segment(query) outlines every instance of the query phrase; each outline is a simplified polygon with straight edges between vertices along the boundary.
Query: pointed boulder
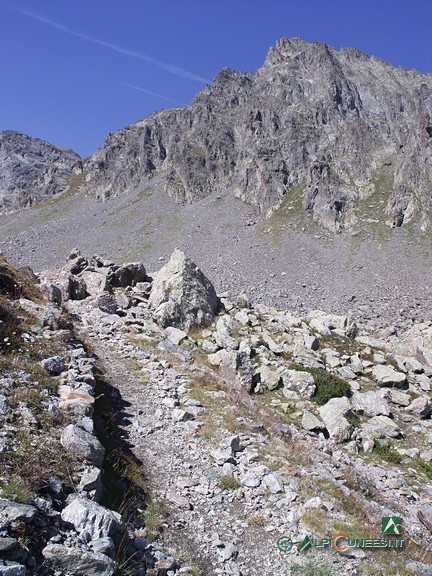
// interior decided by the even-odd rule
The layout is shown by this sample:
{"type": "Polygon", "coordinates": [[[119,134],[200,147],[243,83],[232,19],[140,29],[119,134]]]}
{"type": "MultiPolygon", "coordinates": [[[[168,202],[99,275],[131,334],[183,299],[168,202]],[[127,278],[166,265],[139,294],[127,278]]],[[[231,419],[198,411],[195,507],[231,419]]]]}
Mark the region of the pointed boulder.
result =
{"type": "Polygon", "coordinates": [[[211,322],[218,309],[218,300],[214,287],[197,266],[181,251],[176,248],[169,261],[156,275],[154,279],[149,299],[149,307],[153,312],[154,320],[162,327],[174,326],[187,332],[190,328],[206,326],[211,322]]]}

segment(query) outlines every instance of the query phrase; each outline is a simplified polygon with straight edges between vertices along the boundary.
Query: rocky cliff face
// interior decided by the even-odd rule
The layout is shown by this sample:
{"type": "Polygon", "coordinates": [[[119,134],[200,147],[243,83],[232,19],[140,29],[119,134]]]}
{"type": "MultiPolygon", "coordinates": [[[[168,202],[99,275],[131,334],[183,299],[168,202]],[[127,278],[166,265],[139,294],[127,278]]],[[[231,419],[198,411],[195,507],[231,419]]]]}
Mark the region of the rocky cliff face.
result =
{"type": "Polygon", "coordinates": [[[424,230],[430,225],[432,212],[432,77],[413,71],[398,68],[351,48],[338,51],[324,44],[282,38],[269,52],[263,66],[256,74],[236,72],[224,68],[215,78],[213,85],[205,87],[188,107],[164,110],[109,136],[103,145],[88,161],[88,189],[101,198],[107,198],[138,186],[158,173],[163,174],[165,191],[178,202],[189,202],[214,192],[231,189],[237,197],[258,207],[264,215],[278,208],[295,187],[301,190],[303,208],[328,227],[336,230],[352,226],[361,215],[357,208],[360,203],[372,197],[382,206],[382,217],[390,226],[399,226],[416,217],[424,230]]]}
{"type": "Polygon", "coordinates": [[[30,206],[46,197],[50,197],[65,191],[69,188],[71,175],[81,173],[82,166],[80,157],[72,150],[56,147],[39,139],[30,137],[13,131],[0,132],[0,213],[30,206]]]}

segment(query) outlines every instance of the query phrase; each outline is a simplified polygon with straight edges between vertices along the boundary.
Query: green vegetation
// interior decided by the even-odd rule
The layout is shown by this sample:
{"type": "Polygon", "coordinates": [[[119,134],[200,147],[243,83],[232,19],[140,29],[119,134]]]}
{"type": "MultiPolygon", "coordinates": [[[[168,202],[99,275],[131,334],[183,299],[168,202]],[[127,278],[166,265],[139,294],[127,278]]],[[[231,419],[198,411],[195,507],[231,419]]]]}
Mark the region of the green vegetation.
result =
{"type": "Polygon", "coordinates": [[[147,530],[147,538],[151,541],[155,539],[158,535],[161,529],[164,514],[161,504],[155,501],[150,501],[145,510],[143,516],[144,524],[147,530]]]}
{"type": "Polygon", "coordinates": [[[334,375],[322,368],[313,368],[294,363],[293,363],[288,366],[292,370],[304,371],[312,374],[316,387],[315,393],[311,399],[319,405],[323,405],[328,402],[331,398],[346,396],[351,396],[351,391],[349,383],[342,379],[334,375]]]}
{"type": "Polygon", "coordinates": [[[2,456],[0,464],[5,467],[11,467],[13,474],[3,481],[0,489],[3,497],[8,497],[20,502],[26,502],[31,493],[38,492],[48,486],[51,476],[58,476],[66,486],[72,487],[72,478],[73,463],[70,457],[63,449],[58,438],[43,437],[43,443],[40,437],[21,430],[15,436],[15,450],[2,456]]]}
{"type": "Polygon", "coordinates": [[[301,517],[301,523],[309,528],[315,534],[320,535],[324,535],[328,525],[328,517],[326,511],[319,509],[310,509],[305,512],[301,517]]]}
{"type": "Polygon", "coordinates": [[[218,481],[219,487],[223,490],[228,490],[233,491],[239,488],[240,484],[237,479],[232,476],[226,475],[219,477],[219,483],[218,481]]]}
{"type": "Polygon", "coordinates": [[[315,559],[309,558],[302,563],[303,564],[298,564],[294,562],[291,566],[290,574],[298,576],[336,576],[336,572],[334,572],[331,564],[322,561],[322,559],[315,559]]]}
{"type": "Polygon", "coordinates": [[[330,232],[323,228],[323,226],[315,221],[311,215],[306,213],[303,209],[302,204],[305,188],[305,183],[299,183],[292,186],[288,191],[277,209],[273,210],[272,213],[257,226],[257,234],[259,238],[263,238],[267,237],[276,246],[282,246],[285,230],[292,229],[300,230],[307,235],[319,241],[320,245],[332,245],[335,236],[330,232]]]}
{"type": "Polygon", "coordinates": [[[432,480],[432,463],[421,460],[420,459],[418,463],[420,467],[425,473],[428,478],[428,479],[432,480]]]}
{"type": "Polygon", "coordinates": [[[14,500],[15,502],[22,503],[26,503],[31,495],[31,491],[26,485],[25,481],[20,477],[12,476],[0,489],[0,497],[2,498],[14,500]]]}
{"type": "MultiPolygon", "coordinates": [[[[384,460],[390,463],[399,464],[403,460],[402,456],[397,452],[391,449],[390,444],[382,444],[375,442],[373,453],[378,455],[384,460]]],[[[432,465],[431,467],[431,473],[432,471],[432,465]]],[[[432,479],[432,474],[431,477],[432,479]]]]}
{"type": "Polygon", "coordinates": [[[356,414],[350,411],[345,416],[346,420],[354,427],[356,427],[360,426],[361,422],[361,421],[360,417],[356,414]]]}

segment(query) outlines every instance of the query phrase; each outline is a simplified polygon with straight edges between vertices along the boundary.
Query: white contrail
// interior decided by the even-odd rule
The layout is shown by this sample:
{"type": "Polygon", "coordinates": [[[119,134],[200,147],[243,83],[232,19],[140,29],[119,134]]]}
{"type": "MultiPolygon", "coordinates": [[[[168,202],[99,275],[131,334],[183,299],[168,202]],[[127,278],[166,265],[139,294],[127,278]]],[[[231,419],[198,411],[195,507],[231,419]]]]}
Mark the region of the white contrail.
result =
{"type": "Polygon", "coordinates": [[[11,9],[33,19],[37,20],[60,30],[68,34],[85,40],[123,54],[133,58],[139,59],[154,65],[170,73],[187,79],[206,84],[211,82],[207,79],[183,69],[170,64],[166,63],[140,52],[121,47],[111,43],[80,33],[57,22],[26,10],[10,6],[11,9]]]}
{"type": "Polygon", "coordinates": [[[150,95],[154,96],[171,103],[174,104],[179,105],[183,105],[181,103],[177,101],[161,95],[157,93],[153,92],[149,90],[133,84],[125,83],[122,82],[121,84],[126,87],[142,92],[146,93],[150,95]]]}
{"type": "MultiPolygon", "coordinates": [[[[180,102],[170,98],[137,85],[124,82],[115,82],[115,83],[125,87],[145,93],[163,100],[176,105],[183,105],[180,102]]],[[[85,71],[93,75],[108,79],[113,82],[113,79],[98,71],[83,65],[72,62],[64,61],[66,64],[71,65],[77,68],[85,71]]]]}

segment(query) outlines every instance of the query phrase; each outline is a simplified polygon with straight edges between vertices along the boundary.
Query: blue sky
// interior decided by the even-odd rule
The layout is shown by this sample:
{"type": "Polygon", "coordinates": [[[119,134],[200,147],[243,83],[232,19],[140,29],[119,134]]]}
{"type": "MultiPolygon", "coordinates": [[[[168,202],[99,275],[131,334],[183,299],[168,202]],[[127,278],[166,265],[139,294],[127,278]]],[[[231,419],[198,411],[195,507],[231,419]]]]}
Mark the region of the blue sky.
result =
{"type": "Polygon", "coordinates": [[[254,71],[262,65],[268,49],[281,36],[297,36],[305,40],[325,42],[336,47],[353,46],[394,64],[428,73],[432,73],[432,0],[364,0],[355,3],[348,0],[207,0],[76,0],[70,1],[48,0],[0,0],[0,44],[2,83],[0,94],[0,130],[11,129],[44,139],[57,145],[71,147],[83,156],[90,155],[103,141],[106,135],[163,107],[188,104],[196,93],[224,66],[245,71],[254,71]]]}

